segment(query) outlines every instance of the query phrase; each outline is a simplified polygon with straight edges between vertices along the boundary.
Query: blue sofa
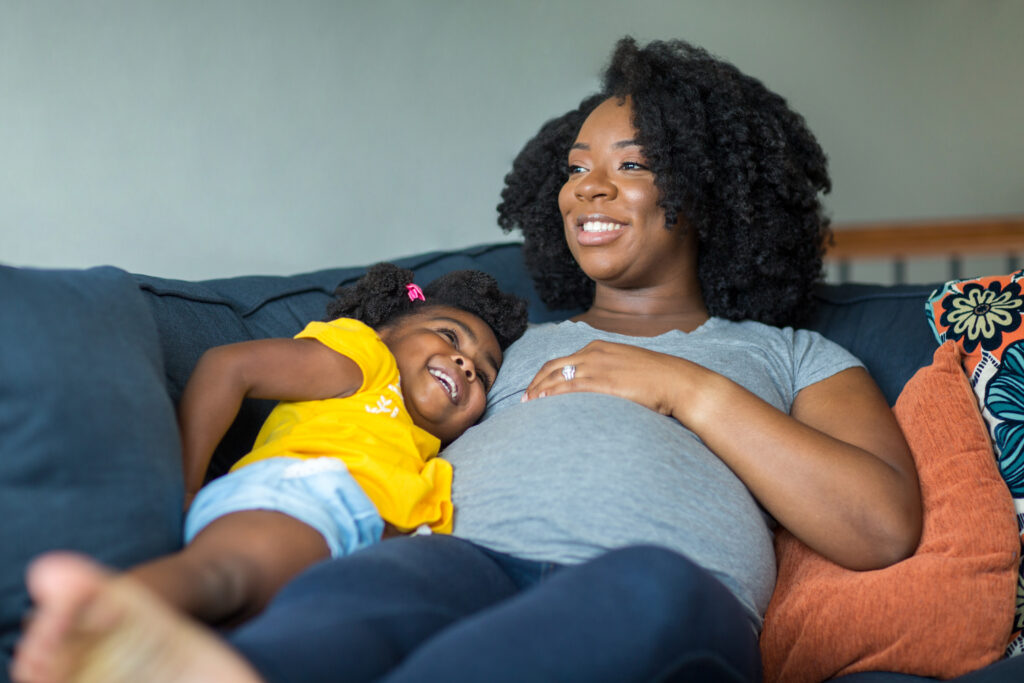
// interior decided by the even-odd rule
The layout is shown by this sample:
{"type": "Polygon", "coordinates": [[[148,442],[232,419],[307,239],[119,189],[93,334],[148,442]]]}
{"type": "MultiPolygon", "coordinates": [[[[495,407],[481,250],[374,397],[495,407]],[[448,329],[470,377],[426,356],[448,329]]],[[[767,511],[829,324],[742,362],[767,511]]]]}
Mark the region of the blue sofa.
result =
{"type": "MultiPolygon", "coordinates": [[[[4,519],[0,573],[0,672],[4,672],[28,601],[22,581],[25,564],[37,553],[54,548],[78,549],[114,567],[125,567],[180,547],[182,481],[174,406],[198,357],[210,346],[254,338],[292,336],[309,320],[321,317],[336,285],[359,278],[363,267],[339,268],[286,277],[252,276],[193,282],[134,275],[112,267],[77,270],[39,270],[0,267],[0,517],[4,519]]],[[[909,376],[931,360],[936,345],[923,314],[923,302],[935,286],[822,285],[821,304],[811,327],[844,345],[863,360],[892,404],[909,376]]],[[[576,311],[548,311],[535,295],[517,243],[501,243],[398,259],[399,264],[413,269],[422,283],[452,269],[477,268],[493,273],[503,287],[528,299],[532,322],[562,319],[576,311]]],[[[210,476],[221,474],[248,448],[271,403],[248,401],[215,455],[210,476]]],[[[959,679],[969,683],[1024,679],[1024,657],[998,663],[959,679]]],[[[845,676],[846,683],[926,680],[895,674],[880,673],[845,676]]]]}

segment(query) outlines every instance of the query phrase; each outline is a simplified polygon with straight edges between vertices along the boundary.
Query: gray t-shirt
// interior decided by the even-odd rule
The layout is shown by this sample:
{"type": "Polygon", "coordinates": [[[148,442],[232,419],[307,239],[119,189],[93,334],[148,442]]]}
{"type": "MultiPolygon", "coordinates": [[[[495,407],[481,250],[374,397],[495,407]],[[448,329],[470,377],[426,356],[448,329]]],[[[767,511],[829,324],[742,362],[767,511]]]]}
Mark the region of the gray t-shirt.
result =
{"type": "MultiPolygon", "coordinates": [[[[574,393],[521,402],[522,393],[545,361],[577,351],[593,339],[626,343],[685,358],[732,379],[787,414],[799,390],[861,362],[842,348],[814,332],[713,318],[691,333],[673,331],[654,337],[632,337],[603,331],[571,321],[535,326],[507,350],[483,419],[442,453],[454,465],[455,534],[495,550],[528,559],[574,564],[612,549],[640,543],[660,545],[680,552],[712,572],[748,609],[758,625],[774,588],[775,566],[770,519],[743,484],[693,433],[676,421],[623,398],[597,393],[574,393]]],[[[744,429],[739,423],[722,427],[744,429]]]]}

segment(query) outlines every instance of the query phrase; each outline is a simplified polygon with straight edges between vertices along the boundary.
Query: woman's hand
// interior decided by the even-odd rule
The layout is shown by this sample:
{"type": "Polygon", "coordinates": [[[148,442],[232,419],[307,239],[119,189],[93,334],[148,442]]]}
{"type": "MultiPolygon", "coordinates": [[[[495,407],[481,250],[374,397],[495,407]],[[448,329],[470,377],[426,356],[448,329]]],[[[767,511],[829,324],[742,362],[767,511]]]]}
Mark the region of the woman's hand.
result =
{"type": "Polygon", "coordinates": [[[572,392],[592,392],[609,394],[630,400],[664,415],[672,415],[674,410],[672,389],[679,387],[678,380],[668,381],[671,374],[689,370],[704,370],[683,359],[630,345],[604,341],[592,341],[575,353],[550,360],[542,366],[523,395],[522,401],[572,392]],[[563,372],[566,367],[574,367],[569,380],[563,372]]]}

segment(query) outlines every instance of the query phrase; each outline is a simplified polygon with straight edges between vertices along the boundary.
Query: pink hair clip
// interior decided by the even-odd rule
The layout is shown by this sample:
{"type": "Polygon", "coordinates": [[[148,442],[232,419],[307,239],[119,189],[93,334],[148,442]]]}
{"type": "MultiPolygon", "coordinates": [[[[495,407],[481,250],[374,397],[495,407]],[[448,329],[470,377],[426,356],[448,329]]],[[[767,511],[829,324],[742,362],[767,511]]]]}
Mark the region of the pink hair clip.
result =
{"type": "Polygon", "coordinates": [[[418,285],[411,283],[406,285],[407,293],[410,301],[425,301],[425,297],[422,289],[418,285]]]}

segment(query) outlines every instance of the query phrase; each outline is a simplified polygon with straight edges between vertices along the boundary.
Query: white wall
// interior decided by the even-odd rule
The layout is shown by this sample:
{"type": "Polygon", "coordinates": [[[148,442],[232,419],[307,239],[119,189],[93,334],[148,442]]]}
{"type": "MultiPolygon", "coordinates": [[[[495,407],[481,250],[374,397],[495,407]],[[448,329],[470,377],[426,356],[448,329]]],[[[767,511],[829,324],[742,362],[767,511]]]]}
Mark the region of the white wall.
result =
{"type": "Polygon", "coordinates": [[[506,239],[494,222],[503,177],[520,146],[548,118],[564,111],[593,89],[615,38],[630,32],[639,39],[685,37],[732,61],[784,95],[806,116],[831,158],[835,190],[827,202],[836,221],[1024,212],[1024,2],[1017,0],[786,1],[654,0],[379,0],[375,2],[238,0],[96,0],[92,2],[0,0],[0,261],[18,265],[77,267],[109,263],[137,272],[182,278],[297,272],[506,239]]]}

